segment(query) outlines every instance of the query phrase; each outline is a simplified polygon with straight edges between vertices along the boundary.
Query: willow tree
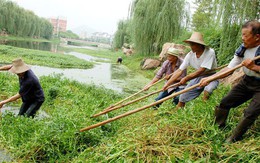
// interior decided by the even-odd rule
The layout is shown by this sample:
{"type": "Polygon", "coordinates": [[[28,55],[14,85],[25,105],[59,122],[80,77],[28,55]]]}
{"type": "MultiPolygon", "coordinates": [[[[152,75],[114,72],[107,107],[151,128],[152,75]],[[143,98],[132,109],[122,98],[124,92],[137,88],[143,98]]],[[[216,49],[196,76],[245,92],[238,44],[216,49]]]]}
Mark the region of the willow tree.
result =
{"type": "Polygon", "coordinates": [[[187,24],[188,16],[185,5],[186,5],[186,0],[135,0],[133,3],[131,17],[131,27],[132,31],[131,32],[134,45],[137,52],[143,55],[150,55],[153,53],[158,53],[162,45],[166,42],[172,42],[173,38],[178,38],[182,32],[182,28],[187,24]]]}
{"type": "Polygon", "coordinates": [[[216,20],[221,26],[222,28],[221,41],[219,53],[218,58],[220,62],[221,63],[225,63],[229,61],[233,56],[235,50],[241,43],[241,27],[244,22],[250,20],[259,20],[260,18],[259,12],[260,8],[260,1],[258,0],[224,0],[215,0],[214,5],[215,6],[216,20]]]}
{"type": "Polygon", "coordinates": [[[41,18],[36,15],[31,11],[26,10],[20,7],[15,3],[7,0],[0,0],[0,31],[5,30],[8,34],[16,36],[27,37],[42,37],[47,39],[51,38],[52,34],[52,26],[50,22],[49,22],[45,19],[41,18]]]}
{"type": "Polygon", "coordinates": [[[117,48],[121,48],[122,47],[124,43],[130,43],[130,37],[129,35],[130,31],[129,33],[130,24],[129,20],[120,20],[118,23],[117,30],[114,37],[113,42],[113,47],[117,48]]]}

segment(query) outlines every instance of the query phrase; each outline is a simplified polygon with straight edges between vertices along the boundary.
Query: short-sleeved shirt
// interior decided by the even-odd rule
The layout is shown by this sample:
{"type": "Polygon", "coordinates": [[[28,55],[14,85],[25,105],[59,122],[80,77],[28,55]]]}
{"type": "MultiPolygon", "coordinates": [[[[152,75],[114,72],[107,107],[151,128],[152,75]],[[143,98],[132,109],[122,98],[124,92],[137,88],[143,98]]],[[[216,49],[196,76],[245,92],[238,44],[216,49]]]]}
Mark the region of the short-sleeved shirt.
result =
{"type": "MultiPolygon", "coordinates": [[[[178,69],[179,69],[180,66],[183,62],[184,61],[180,58],[178,58],[178,59],[175,66],[174,71],[172,68],[172,63],[167,60],[163,62],[162,66],[158,72],[157,71],[156,78],[161,79],[164,74],[167,75],[169,75],[176,71],[178,69]]],[[[186,76],[187,74],[186,68],[181,75],[180,77],[182,78],[186,76]]],[[[176,88],[174,87],[169,89],[168,90],[169,93],[171,91],[176,88]]],[[[178,86],[181,87],[185,87],[183,86],[178,86]]]]}
{"type": "MultiPolygon", "coordinates": [[[[255,56],[255,54],[259,46],[256,46],[258,47],[246,49],[244,53],[244,57],[239,57],[236,55],[234,55],[234,57],[230,62],[228,66],[228,68],[232,68],[240,64],[240,62],[241,64],[243,60],[248,59],[253,59],[255,56]]],[[[247,68],[244,65],[243,70],[246,75],[255,77],[260,78],[260,74],[247,68]]]]}
{"type": "Polygon", "coordinates": [[[195,53],[191,51],[186,55],[183,62],[180,67],[181,70],[183,70],[190,66],[196,69],[197,71],[200,68],[207,68],[205,69],[209,70],[213,69],[217,67],[217,63],[216,59],[215,52],[213,49],[209,48],[205,48],[204,52],[202,54],[198,59],[195,53]]]}
{"type": "Polygon", "coordinates": [[[44,100],[44,93],[42,88],[40,84],[38,79],[32,71],[33,70],[29,70],[27,71],[26,71],[23,78],[19,78],[19,82],[20,86],[19,95],[20,93],[23,102],[43,102],[44,100]]]}

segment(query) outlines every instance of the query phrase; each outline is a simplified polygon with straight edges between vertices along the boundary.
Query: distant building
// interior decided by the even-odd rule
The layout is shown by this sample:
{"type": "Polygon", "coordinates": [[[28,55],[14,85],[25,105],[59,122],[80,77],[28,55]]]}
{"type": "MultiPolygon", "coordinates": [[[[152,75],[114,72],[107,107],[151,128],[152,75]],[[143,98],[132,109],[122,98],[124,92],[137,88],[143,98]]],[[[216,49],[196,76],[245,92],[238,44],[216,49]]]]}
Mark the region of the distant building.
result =
{"type": "Polygon", "coordinates": [[[81,33],[80,31],[79,37],[82,39],[86,39],[87,37],[87,32],[83,31],[81,33]]]}
{"type": "Polygon", "coordinates": [[[110,44],[112,36],[112,35],[109,34],[104,32],[94,32],[96,33],[92,33],[92,35],[90,39],[91,39],[91,41],[97,42],[106,43],[110,44]]]}
{"type": "Polygon", "coordinates": [[[49,18],[49,22],[53,25],[53,34],[57,34],[56,35],[60,32],[66,32],[67,24],[67,19],[63,17],[51,17],[53,18],[49,18]]]}

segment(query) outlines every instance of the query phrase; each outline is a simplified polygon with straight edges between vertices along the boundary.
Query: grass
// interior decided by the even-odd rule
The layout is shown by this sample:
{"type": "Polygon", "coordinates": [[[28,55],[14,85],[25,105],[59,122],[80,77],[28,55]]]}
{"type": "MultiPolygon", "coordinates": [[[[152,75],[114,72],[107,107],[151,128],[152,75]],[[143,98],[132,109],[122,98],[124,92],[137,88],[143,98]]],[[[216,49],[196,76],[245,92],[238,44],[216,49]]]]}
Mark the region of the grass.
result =
{"type": "MultiPolygon", "coordinates": [[[[185,108],[178,111],[174,110],[170,100],[164,102],[158,110],[147,109],[143,111],[86,132],[79,132],[79,129],[88,126],[153,102],[154,96],[135,104],[96,118],[90,118],[90,116],[101,111],[108,106],[122,99],[126,95],[120,95],[110,90],[89,85],[80,84],[74,81],[62,80],[59,75],[53,76],[41,77],[40,81],[42,85],[46,96],[46,100],[41,109],[45,111],[51,117],[43,119],[33,119],[21,117],[16,117],[12,114],[8,114],[1,118],[0,126],[0,145],[12,153],[16,162],[260,162],[260,133],[259,126],[260,122],[258,119],[255,125],[246,133],[242,141],[232,144],[225,144],[223,140],[231,134],[232,129],[236,126],[247,104],[245,104],[236,109],[231,110],[226,129],[220,130],[213,123],[215,107],[230,88],[221,86],[217,89],[206,103],[200,97],[188,103],[185,108]]],[[[10,97],[18,91],[18,84],[17,77],[8,73],[0,73],[0,81],[1,95],[10,97]]],[[[103,51],[99,56],[106,54],[112,59],[114,59],[121,54],[103,51]]],[[[133,56],[125,59],[124,64],[131,63],[133,64],[139,60],[133,56]]],[[[21,101],[9,104],[10,106],[17,107],[21,105],[21,101]]]]}
{"type": "Polygon", "coordinates": [[[20,41],[29,41],[44,42],[49,42],[58,43],[60,42],[59,39],[53,39],[49,40],[45,39],[36,39],[29,37],[25,38],[27,37],[23,37],[9,36],[0,36],[0,40],[3,39],[11,40],[20,41]]]}
{"type": "MultiPolygon", "coordinates": [[[[122,64],[126,66],[131,70],[140,74],[149,79],[153,78],[155,74],[155,70],[142,70],[140,65],[144,58],[143,56],[135,55],[135,54],[131,56],[127,56],[121,51],[114,51],[101,49],[99,50],[80,49],[73,49],[73,51],[75,51],[93,56],[98,57],[110,59],[112,63],[116,63],[118,57],[122,57],[123,61],[122,64]]],[[[155,56],[154,58],[156,58],[155,56]]]]}
{"type": "Polygon", "coordinates": [[[53,67],[60,68],[91,68],[93,67],[93,63],[80,59],[70,55],[59,54],[55,53],[37,50],[33,50],[20,48],[9,46],[4,45],[0,45],[0,54],[1,62],[6,64],[11,63],[12,60],[16,58],[22,58],[26,64],[37,65],[53,67]]]}

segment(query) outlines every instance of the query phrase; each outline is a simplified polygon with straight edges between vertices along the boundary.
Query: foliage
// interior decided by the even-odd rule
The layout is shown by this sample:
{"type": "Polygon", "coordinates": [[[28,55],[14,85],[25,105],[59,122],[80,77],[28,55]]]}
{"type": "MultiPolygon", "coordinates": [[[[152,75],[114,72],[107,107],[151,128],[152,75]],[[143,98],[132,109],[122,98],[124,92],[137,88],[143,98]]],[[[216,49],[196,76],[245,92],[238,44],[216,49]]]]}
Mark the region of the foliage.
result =
{"type": "Polygon", "coordinates": [[[223,30],[221,36],[220,52],[219,60],[223,63],[225,63],[230,60],[233,55],[235,50],[241,43],[241,27],[244,22],[248,20],[257,19],[258,21],[260,17],[259,12],[260,1],[256,0],[249,0],[251,1],[244,0],[240,1],[232,0],[228,1],[222,0],[215,0],[215,7],[217,8],[218,14],[218,18],[219,22],[222,26],[223,30]]]}
{"type": "MultiPolygon", "coordinates": [[[[223,143],[224,139],[231,133],[231,129],[235,127],[242,113],[241,109],[231,111],[228,121],[228,127],[222,131],[217,128],[213,123],[214,108],[224,94],[226,94],[229,88],[220,87],[206,104],[199,98],[188,103],[185,109],[176,111],[172,110],[171,103],[167,101],[156,111],[148,109],[134,115],[123,118],[101,127],[83,133],[77,132],[81,128],[93,124],[131,109],[142,106],[153,99],[112,112],[106,116],[100,117],[96,119],[90,119],[89,116],[100,111],[107,106],[123,98],[110,91],[92,86],[84,85],[67,80],[63,80],[58,76],[49,76],[40,78],[44,91],[47,92],[55,91],[56,93],[54,100],[46,93],[47,98],[40,110],[47,112],[50,118],[39,118],[33,119],[21,117],[16,117],[11,114],[4,115],[1,120],[0,141],[8,150],[14,154],[14,158],[19,162],[132,162],[178,162],[182,161],[187,162],[259,162],[259,139],[260,133],[258,127],[259,122],[245,135],[245,139],[240,142],[232,144],[227,144],[223,143]]],[[[9,96],[15,93],[15,89],[17,82],[14,76],[1,73],[1,88],[5,87],[9,92],[9,96]]]]}
{"type": "Polygon", "coordinates": [[[79,36],[71,31],[72,30],[68,30],[65,32],[61,32],[63,31],[59,32],[59,36],[63,38],[68,38],[75,39],[79,39],[79,36]]]}
{"type": "Polygon", "coordinates": [[[199,31],[205,29],[214,27],[214,20],[213,9],[213,5],[212,0],[195,0],[195,2],[194,3],[198,5],[196,10],[192,17],[192,25],[194,29],[194,30],[199,31]]]}
{"type": "Polygon", "coordinates": [[[130,33],[129,29],[130,31],[131,24],[129,20],[120,20],[117,27],[117,30],[114,37],[113,42],[113,46],[114,48],[118,48],[120,49],[123,45],[125,43],[131,43],[130,33]]]}
{"type": "MultiPolygon", "coordinates": [[[[174,110],[171,100],[165,102],[161,105],[160,109],[156,111],[149,109],[143,111],[89,131],[80,133],[79,129],[89,125],[97,123],[125,112],[148,104],[154,101],[154,96],[147,99],[97,118],[88,118],[92,115],[102,110],[108,106],[124,98],[125,94],[117,94],[110,90],[63,79],[58,75],[53,76],[45,76],[40,78],[46,98],[40,111],[45,111],[49,116],[46,118],[38,116],[34,119],[13,116],[11,113],[3,115],[0,122],[0,144],[6,149],[14,155],[14,161],[21,162],[259,162],[259,138],[260,134],[259,125],[259,120],[247,133],[244,140],[233,144],[225,144],[223,140],[231,134],[231,130],[235,127],[240,118],[243,113],[243,109],[247,104],[231,111],[227,122],[227,126],[224,130],[220,130],[213,124],[214,114],[214,109],[224,95],[229,91],[229,87],[220,86],[213,94],[207,103],[203,102],[200,97],[188,103],[184,109],[174,110]]],[[[1,97],[6,96],[10,97],[18,91],[18,82],[17,77],[8,73],[0,73],[0,79],[1,97]]],[[[99,57],[105,56],[109,58],[115,58],[121,54],[105,50],[96,51],[87,50],[83,51],[99,57]]],[[[125,62],[129,67],[137,69],[136,66],[138,58],[133,56],[129,57],[124,56],[125,62]]],[[[21,105],[21,100],[16,103],[8,103],[13,108],[21,105]]],[[[157,88],[151,88],[151,91],[157,90],[163,86],[159,84],[157,88]]]]}
{"type": "Polygon", "coordinates": [[[0,30],[5,30],[8,34],[17,36],[26,37],[37,38],[41,38],[50,39],[52,35],[52,27],[51,23],[47,20],[43,18],[41,18],[37,16],[31,11],[26,10],[20,7],[15,3],[8,0],[0,0],[0,30]]]}
{"type": "Polygon", "coordinates": [[[0,54],[1,62],[10,63],[13,59],[21,57],[27,64],[40,65],[44,65],[53,67],[64,68],[90,68],[94,65],[93,64],[84,60],[82,60],[73,56],[43,51],[26,49],[13,47],[11,46],[0,45],[0,54]]]}
{"type": "Polygon", "coordinates": [[[218,60],[220,64],[224,64],[230,61],[233,56],[235,50],[241,43],[241,28],[243,23],[248,20],[255,20],[253,19],[259,20],[260,17],[259,12],[260,1],[256,0],[249,0],[251,1],[243,0],[239,1],[235,0],[225,1],[227,0],[196,0],[195,2],[198,7],[193,16],[192,22],[194,29],[203,33],[207,33],[213,36],[208,37],[210,38],[210,44],[212,43],[215,50],[218,54],[218,60]],[[208,32],[211,31],[211,33],[208,32]]]}
{"type": "Polygon", "coordinates": [[[158,53],[161,49],[160,49],[165,42],[171,42],[173,38],[178,38],[182,32],[182,28],[185,28],[188,19],[187,12],[185,7],[186,1],[180,0],[160,0],[162,1],[154,0],[135,0],[132,7],[131,28],[131,34],[132,32],[131,38],[135,48],[138,53],[144,55],[150,55],[154,53],[158,53]]]}
{"type": "MultiPolygon", "coordinates": [[[[45,92],[51,92],[58,89],[58,90],[55,100],[48,96],[52,94],[45,93],[47,97],[41,109],[49,114],[49,118],[41,119],[33,119],[21,117],[16,117],[11,114],[6,114],[1,120],[0,141],[2,145],[4,144],[14,155],[17,160],[40,162],[54,162],[58,160],[61,162],[67,162],[75,157],[87,148],[98,145],[103,138],[112,136],[117,131],[115,127],[119,127],[120,123],[115,122],[116,126],[109,126],[104,127],[100,130],[82,133],[78,132],[80,128],[93,122],[88,117],[100,108],[107,106],[109,101],[119,98],[111,91],[106,91],[101,88],[97,88],[93,86],[88,86],[67,80],[63,80],[58,76],[41,77],[40,81],[45,92]]],[[[1,83],[1,88],[5,87],[9,91],[8,95],[10,96],[18,91],[12,88],[17,86],[16,77],[12,75],[8,75],[1,73],[0,76],[1,80],[6,75],[5,79],[1,83]]]]}

